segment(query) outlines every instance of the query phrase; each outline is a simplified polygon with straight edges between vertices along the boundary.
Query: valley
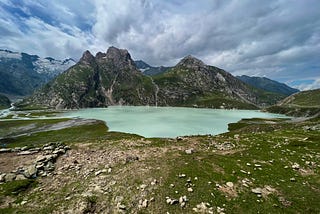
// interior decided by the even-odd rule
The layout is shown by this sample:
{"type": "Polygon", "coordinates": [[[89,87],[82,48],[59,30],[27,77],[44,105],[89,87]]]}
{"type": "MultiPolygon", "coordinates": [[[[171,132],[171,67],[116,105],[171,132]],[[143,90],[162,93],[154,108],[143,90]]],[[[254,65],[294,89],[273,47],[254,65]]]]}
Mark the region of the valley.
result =
{"type": "MultiPolygon", "coordinates": [[[[54,78],[30,96],[14,104],[10,110],[4,110],[0,119],[0,213],[187,213],[320,213],[318,202],[320,189],[319,176],[320,106],[318,102],[319,90],[302,91],[289,95],[248,84],[219,68],[207,65],[195,57],[186,56],[175,66],[163,72],[148,76],[139,70],[127,50],[110,47],[106,53],[97,53],[95,57],[87,50],[78,63],[54,78]],[[157,129],[163,135],[145,134],[147,129],[157,129]],[[119,127],[127,129],[113,129],[113,120],[118,120],[119,127]],[[188,131],[178,134],[178,129],[188,127],[188,131]],[[129,131],[139,129],[139,124],[143,124],[141,132],[129,131]],[[164,130],[171,131],[173,135],[163,134],[164,130]],[[148,120],[147,114],[159,120],[148,120]],[[160,111],[168,111],[172,113],[161,115],[160,111]],[[203,125],[205,132],[199,132],[203,125]],[[179,118],[185,119],[178,124],[179,118]],[[114,111],[114,116],[107,114],[114,111]]],[[[271,88],[278,87],[278,83],[263,79],[263,84],[268,83],[271,88]]],[[[9,107],[10,101],[4,97],[2,101],[4,109],[9,107]]],[[[293,91],[282,85],[284,92],[293,91]]]]}
{"type": "Polygon", "coordinates": [[[289,119],[246,119],[229,125],[229,132],[217,135],[185,136],[174,138],[145,138],[138,135],[109,131],[104,122],[95,120],[62,118],[55,119],[59,112],[40,111],[16,112],[21,120],[12,120],[10,116],[0,121],[1,145],[5,145],[0,151],[1,170],[0,201],[0,213],[58,213],[62,212],[81,213],[159,213],[159,210],[171,213],[222,213],[273,212],[277,213],[288,212],[301,212],[316,213],[320,211],[318,206],[319,188],[320,134],[319,117],[305,119],[299,122],[294,122],[289,119]],[[36,179],[25,177],[30,171],[34,165],[36,179]],[[14,165],[8,161],[25,160],[14,165]],[[35,119],[23,119],[31,116],[35,119]],[[52,127],[62,127],[57,129],[52,127]]]}

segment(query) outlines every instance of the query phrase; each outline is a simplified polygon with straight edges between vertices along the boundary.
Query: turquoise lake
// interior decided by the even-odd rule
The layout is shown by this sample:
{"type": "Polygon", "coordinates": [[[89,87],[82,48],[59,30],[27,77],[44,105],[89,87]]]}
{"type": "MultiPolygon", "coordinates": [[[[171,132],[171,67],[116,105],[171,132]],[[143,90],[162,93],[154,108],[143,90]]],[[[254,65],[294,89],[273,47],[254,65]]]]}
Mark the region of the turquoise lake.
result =
{"type": "Polygon", "coordinates": [[[194,108],[172,107],[159,107],[137,106],[112,106],[107,108],[97,108],[83,109],[74,111],[70,111],[64,114],[64,116],[71,117],[77,117],[91,119],[97,119],[105,121],[110,131],[116,131],[137,134],[146,137],[173,137],[189,135],[199,135],[210,134],[214,135],[226,132],[228,131],[228,124],[231,123],[236,122],[244,118],[281,118],[285,117],[284,115],[274,114],[259,111],[247,110],[233,110],[211,109],[194,108]]]}

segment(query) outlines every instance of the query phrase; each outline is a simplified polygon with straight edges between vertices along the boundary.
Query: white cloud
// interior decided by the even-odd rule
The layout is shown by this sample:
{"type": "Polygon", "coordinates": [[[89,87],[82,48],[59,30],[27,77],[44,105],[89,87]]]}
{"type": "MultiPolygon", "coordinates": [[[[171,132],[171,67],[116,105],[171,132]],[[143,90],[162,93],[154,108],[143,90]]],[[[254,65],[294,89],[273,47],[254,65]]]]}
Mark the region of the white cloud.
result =
{"type": "Polygon", "coordinates": [[[104,51],[112,45],[122,48],[127,48],[135,59],[142,59],[153,65],[173,65],[181,58],[189,54],[195,55],[207,63],[220,67],[235,74],[259,75],[283,81],[291,81],[297,78],[313,78],[319,76],[320,64],[319,58],[320,50],[320,4],[318,0],[294,1],[290,2],[282,0],[262,1],[258,4],[251,0],[239,1],[235,0],[223,1],[201,0],[202,1],[184,0],[165,1],[161,0],[125,0],[91,1],[63,0],[49,1],[21,0],[17,7],[8,1],[1,2],[16,9],[21,9],[27,15],[19,17],[0,6],[0,33],[1,37],[0,46],[19,51],[24,51],[43,56],[52,56],[56,58],[72,57],[79,58],[84,50],[88,49],[93,52],[104,51]]]}

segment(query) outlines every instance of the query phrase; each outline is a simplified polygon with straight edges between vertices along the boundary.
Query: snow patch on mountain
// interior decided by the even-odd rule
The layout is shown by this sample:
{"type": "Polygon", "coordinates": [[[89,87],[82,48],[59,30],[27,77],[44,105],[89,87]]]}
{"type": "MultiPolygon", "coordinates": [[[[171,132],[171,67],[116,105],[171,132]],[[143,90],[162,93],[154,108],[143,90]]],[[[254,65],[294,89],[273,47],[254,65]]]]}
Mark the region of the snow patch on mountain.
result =
{"type": "Polygon", "coordinates": [[[50,58],[39,58],[39,59],[33,62],[33,64],[35,67],[35,71],[38,73],[43,74],[47,74],[51,76],[55,76],[61,73],[66,70],[72,66],[76,64],[76,63],[72,58],[68,59],[61,61],[62,60],[57,60],[50,58]]]}
{"type": "Polygon", "coordinates": [[[0,58],[5,58],[16,59],[21,60],[22,58],[22,57],[21,53],[9,51],[10,50],[1,50],[0,48],[0,58]]]}

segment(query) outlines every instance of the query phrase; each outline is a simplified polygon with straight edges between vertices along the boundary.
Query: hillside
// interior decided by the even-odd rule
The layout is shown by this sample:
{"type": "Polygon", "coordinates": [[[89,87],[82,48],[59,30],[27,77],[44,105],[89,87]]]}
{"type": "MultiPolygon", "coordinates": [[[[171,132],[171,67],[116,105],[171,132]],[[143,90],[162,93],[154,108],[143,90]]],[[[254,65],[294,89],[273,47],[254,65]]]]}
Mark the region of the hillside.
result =
{"type": "Polygon", "coordinates": [[[237,76],[237,78],[246,83],[252,86],[266,91],[275,93],[283,95],[285,97],[298,92],[300,91],[297,89],[292,88],[283,83],[280,83],[276,81],[263,77],[251,77],[244,75],[240,76],[237,76]]]}
{"type": "Polygon", "coordinates": [[[7,94],[13,96],[24,96],[32,94],[34,90],[40,87],[59,74],[71,66],[74,65],[74,61],[71,59],[67,59],[63,61],[53,59],[49,57],[45,58],[41,58],[36,55],[31,55],[24,53],[14,52],[0,49],[0,93],[7,94]]]}
{"type": "Polygon", "coordinates": [[[315,90],[303,91],[292,95],[279,102],[278,104],[267,108],[267,111],[285,114],[293,116],[309,116],[320,115],[320,88],[315,90]]]}
{"type": "Polygon", "coordinates": [[[8,97],[5,96],[0,94],[0,109],[10,108],[8,107],[12,106],[10,105],[11,103],[8,97]]]}

